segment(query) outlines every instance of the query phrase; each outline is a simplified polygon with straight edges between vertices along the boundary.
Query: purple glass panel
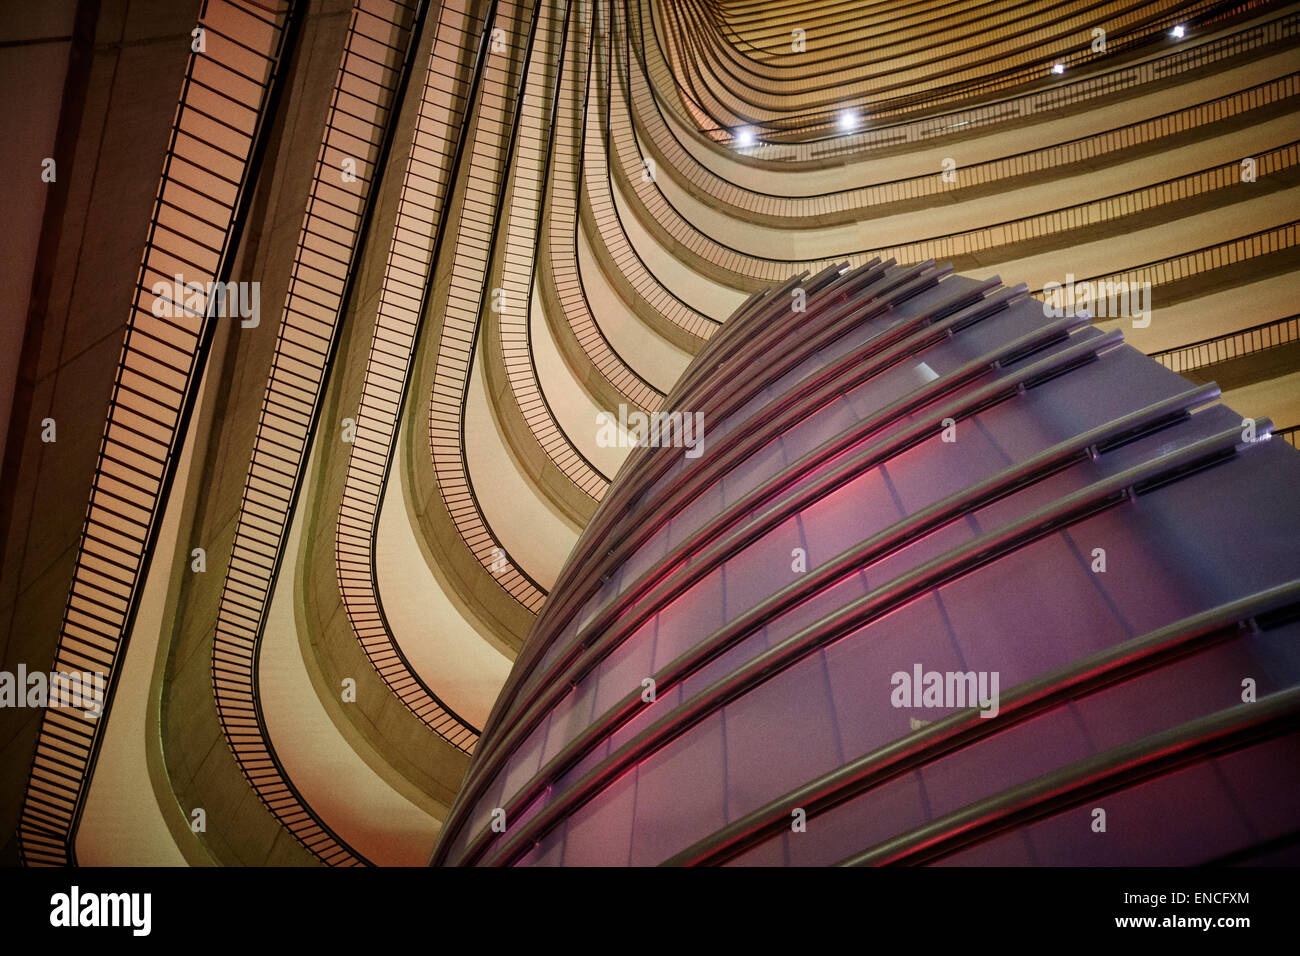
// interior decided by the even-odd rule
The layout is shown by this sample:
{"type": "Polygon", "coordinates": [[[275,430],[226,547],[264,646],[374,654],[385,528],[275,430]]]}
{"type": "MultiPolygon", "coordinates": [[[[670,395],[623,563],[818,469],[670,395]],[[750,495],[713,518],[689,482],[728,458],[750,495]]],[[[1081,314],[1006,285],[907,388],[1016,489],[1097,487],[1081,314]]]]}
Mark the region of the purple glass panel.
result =
{"type": "Polygon", "coordinates": [[[628,864],[637,788],[638,771],[634,768],[608,787],[594,800],[575,811],[569,820],[565,845],[565,866],[624,866],[628,864]]]}
{"type": "Polygon", "coordinates": [[[871,626],[856,631],[826,648],[832,696],[846,759],[851,759],[912,732],[916,721],[933,721],[953,708],[925,706],[926,700],[911,694],[910,684],[906,700],[902,695],[903,681],[893,677],[902,673],[910,682],[918,665],[923,673],[965,670],[953,646],[939,606],[933,597],[925,597],[901,608],[871,626]]]}
{"type": "Polygon", "coordinates": [[[766,632],[762,629],[744,639],[681,683],[684,697],[688,698],[728,675],[752,658],[765,651],[768,646],[766,632]]]}
{"type": "Polygon", "coordinates": [[[631,864],[653,866],[725,824],[725,779],[718,771],[724,760],[723,716],[715,713],[672,744],[644,760],[639,766],[631,864]]]}
{"type": "Polygon", "coordinates": [[[766,629],[769,641],[772,645],[785,639],[823,617],[832,613],[865,594],[867,590],[865,580],[860,572],[843,579],[831,587],[820,590],[797,606],[770,620],[766,629]]]}
{"type": "Polygon", "coordinates": [[[791,866],[829,866],[863,848],[881,842],[897,833],[925,823],[929,818],[927,798],[918,774],[909,773],[874,789],[867,800],[861,798],[844,804],[807,821],[806,832],[791,832],[787,839],[791,866]]]}
{"type": "Polygon", "coordinates": [[[897,521],[901,514],[890,493],[880,468],[861,476],[803,510],[800,515],[809,553],[809,567],[816,567],[897,521]]]}
{"type": "Polygon", "coordinates": [[[723,566],[725,619],[730,621],[797,579],[800,573],[796,549],[804,549],[804,541],[796,518],[792,517],[751,544],[742,552],[728,560],[723,566]]]}
{"type": "Polygon", "coordinates": [[[668,545],[670,551],[677,550],[690,543],[701,526],[719,512],[722,506],[722,489],[720,484],[715,482],[709,485],[675,514],[668,526],[668,545]]]}
{"type": "Polygon", "coordinates": [[[796,423],[783,433],[782,440],[790,461],[797,461],[828,440],[852,428],[860,419],[852,405],[842,397],[817,410],[815,414],[796,423]]]}
{"type": "Polygon", "coordinates": [[[611,753],[619,749],[651,725],[675,709],[683,699],[681,685],[669,688],[659,688],[654,702],[646,705],[628,722],[611,734],[608,743],[611,753]]]}
{"type": "Polygon", "coordinates": [[[587,681],[574,688],[557,704],[552,712],[542,755],[542,764],[547,762],[591,723],[595,696],[595,687],[591,682],[587,681]]]}
{"type": "Polygon", "coordinates": [[[732,505],[750,491],[782,470],[791,460],[785,450],[783,441],[779,437],[767,443],[732,469],[723,477],[722,484],[725,505],[732,505]]]}
{"type": "Polygon", "coordinates": [[[1089,757],[1094,750],[1068,709],[1062,707],[983,739],[926,765],[921,772],[932,816],[940,816],[952,812],[1023,781],[1035,778],[1065,764],[1089,757]]]}
{"type": "Polygon", "coordinates": [[[548,714],[513,753],[507,762],[503,776],[504,784],[500,795],[498,805],[502,805],[511,798],[536,775],[541,765],[541,754],[552,715],[548,714]]]}
{"type": "Polygon", "coordinates": [[[635,631],[598,665],[594,673],[588,676],[584,682],[595,682],[596,688],[595,716],[599,717],[630,693],[642,691],[642,680],[651,677],[657,619],[652,618],[635,631]]]}
{"type": "MultiPolygon", "coordinates": [[[[1208,763],[1202,763],[1120,792],[1106,795],[1026,827],[1023,837],[1015,831],[995,838],[988,843],[1001,844],[1027,842],[1028,863],[1039,866],[1190,866],[1204,863],[1252,842],[1252,837],[1215,769],[1208,763]],[[1106,832],[1094,830],[1094,809],[1105,810],[1106,832]]],[[[1014,865],[1010,848],[978,845],[940,860],[943,865],[1014,865]]]]}
{"type": "Polygon", "coordinates": [[[555,791],[562,793],[570,789],[573,785],[604,760],[611,753],[610,741],[606,739],[597,743],[579,760],[556,780],[553,786],[555,791]]]}
{"type": "Polygon", "coordinates": [[[691,648],[723,624],[723,603],[722,574],[718,568],[700,581],[689,591],[665,606],[659,617],[654,666],[658,670],[685,651],[691,648]]]}
{"type": "Polygon", "coordinates": [[[1235,806],[1241,809],[1245,821],[1256,841],[1263,842],[1294,835],[1300,822],[1300,808],[1295,796],[1300,793],[1300,735],[1293,734],[1263,745],[1252,747],[1218,758],[1216,765],[1235,806]]]}
{"type": "Polygon", "coordinates": [[[833,769],[841,760],[834,725],[835,717],[828,693],[826,663],[819,653],[782,672],[724,708],[726,760],[727,819],[734,820],[805,782],[833,769]]]}

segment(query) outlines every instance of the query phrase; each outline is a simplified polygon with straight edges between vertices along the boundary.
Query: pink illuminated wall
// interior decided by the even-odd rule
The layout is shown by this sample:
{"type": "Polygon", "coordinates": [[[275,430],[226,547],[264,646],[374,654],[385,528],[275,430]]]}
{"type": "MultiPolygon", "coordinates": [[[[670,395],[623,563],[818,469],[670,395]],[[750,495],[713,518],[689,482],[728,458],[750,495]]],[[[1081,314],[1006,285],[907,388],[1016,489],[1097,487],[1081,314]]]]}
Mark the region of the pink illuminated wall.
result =
{"type": "Polygon", "coordinates": [[[694,459],[675,447],[637,448],[570,558],[490,719],[434,863],[567,865],[912,863],[1162,865],[1264,857],[1264,845],[1298,826],[1300,656],[1294,651],[1300,595],[1300,460],[1260,422],[1251,436],[1212,386],[1195,386],[1080,318],[1052,318],[1025,291],[951,275],[932,266],[873,265],[798,279],[741,309],[686,373],[664,408],[705,414],[703,452],[694,459]],[[807,312],[790,311],[793,287],[805,288],[807,312]]]}

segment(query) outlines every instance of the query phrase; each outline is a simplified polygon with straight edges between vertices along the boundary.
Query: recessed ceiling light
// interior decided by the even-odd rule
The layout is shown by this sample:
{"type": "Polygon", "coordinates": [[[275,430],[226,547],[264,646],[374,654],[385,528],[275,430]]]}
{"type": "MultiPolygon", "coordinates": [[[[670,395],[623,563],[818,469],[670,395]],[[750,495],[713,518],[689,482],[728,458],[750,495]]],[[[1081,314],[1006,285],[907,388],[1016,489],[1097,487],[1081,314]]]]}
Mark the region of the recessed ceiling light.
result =
{"type": "Polygon", "coordinates": [[[742,148],[746,148],[754,144],[754,134],[752,130],[748,128],[743,128],[735,132],[735,142],[738,147],[742,148]]]}
{"type": "Polygon", "coordinates": [[[1055,74],[1062,74],[1065,72],[1065,68],[1064,64],[1060,63],[1055,63],[1052,68],[1052,72],[1055,74]]]}
{"type": "Polygon", "coordinates": [[[858,121],[857,113],[851,110],[846,110],[840,114],[839,121],[839,126],[842,131],[849,132],[856,128],[858,121]]]}
{"type": "Polygon", "coordinates": [[[1173,37],[1180,39],[1184,37],[1186,32],[1184,26],[1180,25],[1176,25],[1171,32],[1173,37]]]}

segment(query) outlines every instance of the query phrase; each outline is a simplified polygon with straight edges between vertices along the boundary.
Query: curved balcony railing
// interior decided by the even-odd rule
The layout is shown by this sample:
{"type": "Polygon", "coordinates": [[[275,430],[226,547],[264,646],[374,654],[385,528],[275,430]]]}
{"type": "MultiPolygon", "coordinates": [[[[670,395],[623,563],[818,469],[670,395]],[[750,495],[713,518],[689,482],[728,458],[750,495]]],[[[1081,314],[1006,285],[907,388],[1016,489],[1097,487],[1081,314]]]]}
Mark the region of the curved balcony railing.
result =
{"type": "MultiPolygon", "coordinates": [[[[908,119],[909,108],[894,108],[879,102],[871,107],[871,125],[850,134],[831,133],[833,117],[825,118],[826,136],[794,143],[770,141],[758,130],[754,146],[735,150],[733,129],[722,127],[702,129],[703,142],[732,147],[729,152],[770,162],[810,162],[946,137],[958,130],[963,134],[1041,114],[1051,114],[1095,100],[1108,98],[1215,64],[1294,45],[1300,32],[1300,13],[1291,11],[1156,57],[1025,93],[908,119]]],[[[695,128],[695,120],[675,99],[662,93],[675,88],[674,75],[653,37],[646,37],[647,0],[636,0],[630,22],[633,32],[632,49],[649,78],[660,108],[672,110],[688,128],[695,128]]],[[[966,95],[955,93],[948,102],[959,103],[966,95]]]]}
{"type": "Polygon", "coordinates": [[[478,336],[480,311],[487,306],[489,270],[503,207],[508,162],[521,113],[518,107],[527,75],[522,67],[530,57],[541,4],[535,2],[530,25],[525,23],[519,4],[503,0],[497,7],[493,26],[525,48],[519,75],[512,86],[506,53],[489,56],[484,65],[474,138],[469,148],[465,190],[459,224],[450,253],[450,285],[437,346],[437,366],[429,405],[428,436],[439,492],[452,522],[486,574],[491,575],[511,597],[533,613],[540,607],[547,592],[512,559],[488,526],[469,479],[464,446],[465,404],[478,336]]]}
{"type": "MultiPolygon", "coordinates": [[[[858,82],[859,91],[818,103],[794,104],[784,111],[778,104],[780,97],[751,95],[752,105],[717,79],[704,86],[694,82],[699,66],[693,54],[699,38],[692,37],[684,44],[656,28],[656,39],[664,42],[666,54],[686,79],[690,90],[676,86],[684,105],[709,136],[709,123],[724,129],[744,124],[760,129],[762,139],[788,141],[819,137],[834,130],[847,98],[871,117],[893,117],[936,109],[954,102],[970,101],[1055,79],[1049,70],[1057,63],[1068,71],[1168,42],[1168,32],[1177,25],[1203,33],[1277,6],[1267,0],[1245,0],[1236,3],[1204,0],[1151,12],[1150,5],[1138,4],[1123,9],[1112,3],[1115,15],[1106,22],[1107,43],[1105,52],[1094,52],[1086,39],[1099,21],[1086,14],[1077,17],[1077,29],[1056,40],[1059,52],[1052,56],[1039,46],[1010,44],[1007,52],[1019,64],[986,74],[976,66],[952,71],[946,59],[936,61],[945,81],[937,90],[931,82],[937,65],[874,72],[858,82]],[[868,88],[876,98],[864,97],[868,88]]],[[[989,63],[987,50],[979,49],[965,56],[989,63]]],[[[731,79],[732,88],[745,88],[743,79],[731,79]]]]}
{"type": "Polygon", "coordinates": [[[1120,161],[1132,156],[1134,150],[1154,148],[1158,143],[1199,131],[1211,134],[1216,128],[1250,121],[1252,114],[1274,115],[1300,97],[1300,73],[1291,73],[1236,92],[1138,122],[1044,147],[954,169],[959,181],[945,183],[941,171],[865,186],[807,196],[785,196],[755,191],[736,185],[703,165],[684,147],[663,117],[642,73],[631,71],[632,101],[641,132],[649,137],[675,177],[681,177],[698,191],[726,205],[729,211],[779,219],[815,221],[827,217],[889,215],[891,206],[946,195],[958,200],[964,190],[1000,186],[1011,189],[1019,178],[1052,172],[1059,175],[1085,164],[1120,161]]]}
{"type": "MultiPolygon", "coordinates": [[[[1167,35],[1172,26],[1200,24],[1204,16],[1230,6],[1214,0],[1186,3],[1175,0],[1151,3],[1116,0],[1104,3],[1037,0],[977,18],[973,25],[949,16],[946,27],[927,37],[889,45],[890,56],[872,56],[870,43],[860,42],[828,59],[829,68],[795,76],[793,70],[774,71],[748,62],[720,37],[712,19],[689,1],[658,6],[660,31],[667,53],[685,67],[683,77],[692,97],[719,125],[728,126],[741,119],[788,128],[783,116],[794,110],[803,118],[821,111],[831,120],[836,109],[865,99],[864,107],[874,113],[873,100],[925,102],[957,89],[965,99],[1045,78],[1054,62],[1079,67],[1104,55],[1091,50],[1090,31],[1099,26],[1106,30],[1108,56],[1133,50],[1167,35]],[[943,86],[936,92],[936,75],[943,86]]],[[[819,35],[814,42],[827,43],[819,35]]]]}
{"type": "Polygon", "coordinates": [[[437,251],[444,240],[443,217],[469,133],[468,114],[475,100],[495,7],[488,8],[482,21],[475,21],[466,13],[443,4],[440,10],[405,170],[379,298],[336,528],[335,548],[339,591],[348,619],[365,654],[395,696],[430,729],[464,752],[471,753],[479,732],[437,696],[409,664],[389,625],[379,593],[375,549],[379,513],[392,468],[437,251]]]}
{"type": "MultiPolygon", "coordinates": [[[[1240,161],[1232,161],[1145,187],[1040,214],[929,239],[866,251],[847,258],[871,255],[894,258],[905,262],[923,259],[959,259],[983,253],[1001,251],[1033,242],[1035,251],[1041,251],[1046,243],[1066,241],[1071,244],[1083,242],[1105,224],[1134,219],[1133,228],[1140,227],[1142,214],[1174,209],[1196,198],[1207,198],[1242,185],[1240,161]]],[[[1300,140],[1260,153],[1257,158],[1264,175],[1277,176],[1293,174],[1300,161],[1300,140]]]]}
{"type": "MultiPolygon", "coordinates": [[[[583,129],[582,179],[585,201],[601,241],[621,274],[620,278],[653,314],[701,339],[709,339],[715,332],[720,322],[686,304],[658,280],[629,241],[613,196],[610,139],[615,122],[611,94],[615,67],[608,36],[612,28],[608,23],[605,27],[606,40],[596,44],[596,91],[599,105],[595,111],[588,109],[583,129]]],[[[638,165],[634,175],[639,180],[645,167],[638,165]]],[[[602,9],[608,18],[612,14],[612,4],[602,9]]]]}
{"type": "Polygon", "coordinates": [[[259,683],[259,650],[320,410],[372,205],[377,175],[386,160],[392,139],[395,112],[411,68],[422,9],[389,0],[358,0],[353,9],[301,227],[242,498],[216,622],[212,654],[213,693],[223,733],[245,778],[274,817],[317,858],[330,865],[360,865],[366,862],[320,818],[294,786],[277,755],[262,713],[259,683]],[[341,175],[349,159],[355,166],[355,182],[341,175]]]}
{"type": "Polygon", "coordinates": [[[24,862],[35,865],[75,864],[74,838],[102,736],[102,729],[138,606],[140,592],[195,402],[220,307],[212,282],[228,282],[284,73],[283,68],[306,4],[282,1],[265,6],[231,0],[205,0],[198,21],[206,43],[188,59],[147,237],[91,484],[91,492],[52,670],[102,674],[106,684],[100,715],[61,706],[43,712],[18,828],[19,849],[24,862]],[[177,275],[183,288],[196,284],[204,301],[203,312],[190,308],[190,291],[174,292],[177,275]]]}
{"type": "Polygon", "coordinates": [[[534,361],[530,327],[539,243],[543,229],[547,186],[557,134],[557,115],[573,2],[568,0],[562,24],[557,24],[548,4],[542,4],[537,41],[530,54],[522,96],[519,126],[524,135],[512,138],[513,151],[509,165],[511,186],[502,221],[503,245],[499,272],[493,276],[504,293],[504,303],[493,319],[500,333],[500,357],[518,412],[545,453],[549,462],[592,501],[600,501],[609,480],[591,463],[559,426],[540,385],[534,361]]]}
{"type": "Polygon", "coordinates": [[[729,44],[739,62],[756,71],[766,71],[764,75],[821,75],[811,68],[829,62],[834,58],[885,47],[914,38],[941,34],[945,25],[963,26],[1000,15],[1014,0],[943,0],[939,2],[892,5],[865,3],[775,5],[756,15],[739,15],[716,3],[694,4],[696,15],[706,18],[719,39],[729,44]],[[818,42],[796,58],[792,57],[792,21],[818,42]]]}
{"type": "Polygon", "coordinates": [[[595,22],[598,15],[593,4],[591,22],[578,23],[570,41],[573,45],[573,65],[565,69],[555,106],[553,155],[548,213],[543,227],[548,253],[541,281],[553,294],[563,313],[562,317],[586,359],[623,398],[641,409],[655,410],[664,396],[635,372],[607,340],[588,302],[578,258],[578,235],[582,225],[579,212],[580,191],[587,173],[585,150],[588,123],[594,121],[593,70],[595,22]]]}
{"type": "MultiPolygon", "coordinates": [[[[677,247],[708,266],[715,266],[743,279],[775,283],[795,269],[804,268],[815,271],[845,257],[853,266],[875,256],[906,262],[966,257],[996,249],[1066,237],[1072,242],[1080,241],[1079,230],[1143,214],[1240,183],[1240,165],[1235,161],[1161,183],[1032,216],[901,245],[849,252],[811,260],[779,260],[743,253],[717,241],[694,226],[672,204],[653,181],[632,179],[633,189],[658,227],[666,233],[677,247]]],[[[611,143],[618,161],[625,168],[639,167],[643,158],[628,114],[621,112],[622,123],[615,121],[611,143]]],[[[1265,153],[1259,159],[1273,174],[1293,167],[1300,156],[1294,143],[1265,153]]],[[[625,62],[621,78],[628,87],[632,86],[630,63],[625,62]]],[[[620,104],[626,110],[626,98],[620,104]]]]}
{"type": "MultiPolygon", "coordinates": [[[[1238,266],[1263,257],[1296,250],[1300,219],[1189,252],[1146,263],[1119,272],[1076,279],[1075,282],[1126,282],[1133,286],[1148,282],[1154,288],[1201,278],[1214,271],[1238,266]]],[[[1042,293],[1042,289],[1034,291],[1035,296],[1042,293]]]]}
{"type": "Polygon", "coordinates": [[[1197,341],[1186,345],[1151,353],[1151,357],[1175,372],[1183,373],[1213,366],[1228,361],[1300,341],[1300,314],[1261,324],[1242,330],[1197,341]]]}

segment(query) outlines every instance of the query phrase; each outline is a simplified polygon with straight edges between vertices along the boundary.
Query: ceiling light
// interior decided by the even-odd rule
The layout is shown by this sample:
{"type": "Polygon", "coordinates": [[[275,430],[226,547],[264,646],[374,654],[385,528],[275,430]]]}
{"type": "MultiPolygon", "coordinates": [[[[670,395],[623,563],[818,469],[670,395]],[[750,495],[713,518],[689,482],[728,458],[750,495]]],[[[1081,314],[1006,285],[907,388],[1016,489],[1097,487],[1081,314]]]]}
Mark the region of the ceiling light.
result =
{"type": "Polygon", "coordinates": [[[1185,28],[1181,25],[1176,25],[1171,32],[1172,36],[1178,39],[1182,39],[1185,35],[1185,28]]]}
{"type": "Polygon", "coordinates": [[[1055,74],[1062,74],[1065,72],[1065,68],[1064,64],[1060,63],[1055,63],[1052,68],[1052,72],[1055,74]]]}
{"type": "Polygon", "coordinates": [[[743,128],[735,132],[735,143],[740,148],[746,148],[754,145],[754,134],[752,130],[748,128],[743,128]]]}
{"type": "Polygon", "coordinates": [[[839,126],[842,131],[849,132],[856,128],[858,121],[857,114],[852,110],[841,112],[839,119],[839,126]]]}

